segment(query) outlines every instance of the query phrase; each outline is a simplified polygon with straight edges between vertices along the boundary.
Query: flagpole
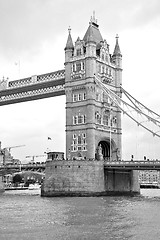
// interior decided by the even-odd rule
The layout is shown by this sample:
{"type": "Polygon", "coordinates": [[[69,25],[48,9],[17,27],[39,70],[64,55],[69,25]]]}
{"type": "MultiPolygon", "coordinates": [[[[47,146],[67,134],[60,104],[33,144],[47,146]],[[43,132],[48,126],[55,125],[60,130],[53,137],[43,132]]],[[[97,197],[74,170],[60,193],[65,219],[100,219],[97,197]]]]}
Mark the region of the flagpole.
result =
{"type": "MultiPolygon", "coordinates": [[[[47,150],[48,152],[51,151],[49,147],[49,144],[47,144],[47,150]]],[[[47,137],[48,142],[49,141],[52,141],[52,138],[51,137],[47,137]]]]}

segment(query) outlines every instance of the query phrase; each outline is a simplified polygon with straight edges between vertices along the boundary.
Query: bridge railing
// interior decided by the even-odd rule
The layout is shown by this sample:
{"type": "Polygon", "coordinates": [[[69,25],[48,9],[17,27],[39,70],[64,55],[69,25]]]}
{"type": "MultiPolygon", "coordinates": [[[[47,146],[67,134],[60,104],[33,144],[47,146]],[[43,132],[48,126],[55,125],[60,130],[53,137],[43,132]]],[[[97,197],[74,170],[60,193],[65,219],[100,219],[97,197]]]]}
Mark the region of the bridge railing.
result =
{"type": "Polygon", "coordinates": [[[107,164],[120,165],[128,165],[126,164],[130,165],[134,165],[136,164],[140,165],[144,164],[145,165],[150,165],[148,164],[152,165],[155,165],[160,164],[160,160],[156,160],[142,161],[144,160],[130,161],[132,160],[128,161],[123,160],[117,161],[116,160],[114,161],[105,160],[103,161],[107,164]]]}
{"type": "Polygon", "coordinates": [[[46,163],[44,162],[42,163],[36,163],[32,164],[34,163],[20,164],[8,164],[6,165],[0,164],[0,169],[4,169],[9,168],[7,169],[11,168],[9,169],[17,168],[21,168],[34,167],[32,168],[37,167],[35,168],[40,167],[45,167],[46,163]]]}
{"type": "Polygon", "coordinates": [[[64,70],[59,70],[54,72],[46,73],[47,74],[36,75],[29,77],[17,80],[11,81],[10,81],[5,85],[5,89],[4,87],[1,89],[0,87],[0,91],[1,90],[10,89],[17,88],[30,85],[37,84],[41,82],[53,81],[54,80],[64,79],[65,77],[65,70],[63,69],[64,70]]]}
{"type": "Polygon", "coordinates": [[[160,170],[160,160],[156,161],[150,160],[152,161],[104,161],[104,167],[110,169],[108,168],[117,169],[121,169],[138,170],[160,170]]]}

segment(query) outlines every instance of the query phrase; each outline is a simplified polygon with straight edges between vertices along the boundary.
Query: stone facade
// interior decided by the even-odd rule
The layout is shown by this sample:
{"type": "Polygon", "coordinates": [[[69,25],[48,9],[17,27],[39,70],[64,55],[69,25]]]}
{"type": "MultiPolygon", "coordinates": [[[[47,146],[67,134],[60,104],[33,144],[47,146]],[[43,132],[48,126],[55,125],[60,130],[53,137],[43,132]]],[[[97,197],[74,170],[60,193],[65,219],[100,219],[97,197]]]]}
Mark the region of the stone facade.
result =
{"type": "Polygon", "coordinates": [[[100,86],[98,86],[95,80],[98,79],[118,95],[121,96],[120,89],[122,81],[122,57],[119,46],[118,37],[116,37],[116,43],[114,53],[110,54],[108,42],[102,38],[96,19],[93,17],[90,22],[89,26],[82,40],[78,37],[78,38],[74,45],[72,40],[70,28],[67,43],[65,49],[65,82],[66,104],[66,157],[72,159],[81,157],[86,159],[95,158],[99,146],[101,145],[103,157],[107,159],[117,160],[117,155],[121,156],[121,112],[113,102],[109,99],[107,95],[100,86]]]}

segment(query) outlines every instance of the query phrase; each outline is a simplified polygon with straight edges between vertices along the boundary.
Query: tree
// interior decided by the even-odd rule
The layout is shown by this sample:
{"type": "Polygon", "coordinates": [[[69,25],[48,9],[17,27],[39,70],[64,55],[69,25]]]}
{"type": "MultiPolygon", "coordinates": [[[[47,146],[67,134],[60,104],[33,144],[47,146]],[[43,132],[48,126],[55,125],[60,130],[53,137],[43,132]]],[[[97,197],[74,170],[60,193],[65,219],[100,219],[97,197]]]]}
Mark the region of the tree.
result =
{"type": "Polygon", "coordinates": [[[16,174],[13,178],[13,183],[21,183],[22,181],[22,176],[20,174],[16,174]]]}

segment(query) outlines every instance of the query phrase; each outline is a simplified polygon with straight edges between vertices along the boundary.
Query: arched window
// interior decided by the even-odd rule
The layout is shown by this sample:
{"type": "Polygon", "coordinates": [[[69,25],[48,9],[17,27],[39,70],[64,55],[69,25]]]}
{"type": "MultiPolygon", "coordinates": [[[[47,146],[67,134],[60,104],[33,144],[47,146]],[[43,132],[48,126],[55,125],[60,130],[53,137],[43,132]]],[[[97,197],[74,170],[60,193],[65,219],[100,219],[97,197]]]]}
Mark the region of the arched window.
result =
{"type": "Polygon", "coordinates": [[[78,48],[76,52],[76,55],[79,56],[82,54],[81,48],[78,48]]]}
{"type": "Polygon", "coordinates": [[[95,118],[97,123],[100,124],[101,124],[101,116],[98,111],[95,113],[95,118]]]}
{"type": "Polygon", "coordinates": [[[81,69],[81,62],[77,62],[76,65],[76,70],[78,73],[81,69]]]}
{"type": "Polygon", "coordinates": [[[103,125],[104,125],[108,126],[109,124],[109,111],[105,110],[103,114],[103,125]]]}

